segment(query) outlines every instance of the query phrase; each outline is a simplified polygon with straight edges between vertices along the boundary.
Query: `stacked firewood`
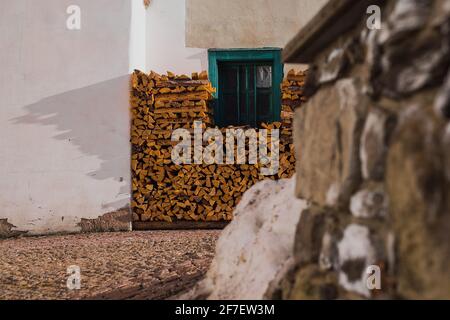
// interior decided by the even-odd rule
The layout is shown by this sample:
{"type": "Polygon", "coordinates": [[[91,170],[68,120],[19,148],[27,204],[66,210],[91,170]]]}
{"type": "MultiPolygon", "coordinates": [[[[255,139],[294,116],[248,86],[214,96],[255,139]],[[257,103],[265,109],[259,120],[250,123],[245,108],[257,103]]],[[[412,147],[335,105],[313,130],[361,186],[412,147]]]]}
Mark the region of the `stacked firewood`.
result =
{"type": "Polygon", "coordinates": [[[284,127],[288,128],[292,127],[294,109],[301,106],[301,104],[305,102],[306,98],[303,94],[306,76],[306,72],[300,71],[296,73],[295,70],[291,69],[284,80],[281,85],[282,97],[282,104],[281,119],[284,127]]]}
{"type": "Polygon", "coordinates": [[[212,94],[215,90],[212,87],[205,71],[199,74],[193,73],[191,78],[185,75],[177,76],[170,72],[166,75],[161,76],[153,72],[150,75],[150,79],[154,81],[154,89],[151,91],[154,96],[154,108],[153,115],[155,122],[154,127],[152,131],[159,145],[169,145],[174,144],[170,141],[173,130],[181,128],[186,129],[193,129],[193,124],[195,120],[202,121],[203,129],[213,125],[213,117],[208,103],[212,98],[212,94]]]}
{"type": "Polygon", "coordinates": [[[306,98],[303,94],[306,76],[306,71],[295,72],[292,68],[288,73],[286,78],[283,81],[281,85],[282,100],[281,113],[281,117],[280,115],[282,125],[281,134],[281,140],[282,142],[280,148],[280,164],[288,168],[287,171],[289,176],[293,175],[295,171],[295,162],[292,132],[293,118],[295,109],[301,106],[302,103],[306,102],[306,98]],[[290,149],[286,149],[288,145],[290,149]]]}
{"type": "Polygon", "coordinates": [[[185,172],[188,167],[173,164],[171,156],[173,145],[179,143],[171,141],[172,132],[180,128],[192,130],[194,121],[201,121],[203,128],[214,125],[212,115],[208,102],[212,99],[213,90],[205,71],[199,74],[195,73],[190,77],[185,75],[177,76],[170,72],[163,76],[153,72],[148,75],[136,70],[132,77],[131,107],[132,113],[132,125],[131,132],[132,154],[131,166],[132,171],[133,211],[138,214],[141,221],[154,220],[162,220],[170,222],[177,219],[196,220],[198,214],[204,213],[201,220],[223,220],[223,215],[214,215],[202,205],[197,205],[196,199],[190,191],[195,184],[188,179],[189,174],[185,172]],[[191,200],[186,202],[186,196],[191,200]]]}
{"type": "MultiPolygon", "coordinates": [[[[179,141],[171,141],[172,133],[175,129],[182,128],[193,132],[193,121],[202,121],[202,129],[214,128],[212,111],[210,105],[214,91],[205,71],[199,74],[194,73],[189,77],[185,75],[177,76],[169,72],[165,76],[154,73],[146,74],[136,70],[132,75],[131,104],[132,119],[131,132],[132,154],[131,164],[132,174],[132,208],[141,221],[164,221],[171,222],[179,220],[198,221],[227,221],[232,219],[232,213],[244,192],[257,182],[267,178],[273,179],[286,178],[293,175],[295,163],[291,133],[281,122],[261,125],[266,129],[280,129],[280,152],[278,173],[271,176],[262,176],[260,164],[248,164],[248,142],[245,151],[247,164],[194,164],[196,163],[175,165],[172,160],[172,149],[179,141]]],[[[266,140],[270,155],[271,139],[270,134],[266,140]]],[[[225,139],[227,128],[220,128],[225,139]]],[[[224,156],[227,147],[224,139],[224,156]]],[[[195,152],[193,142],[191,152],[195,152]]],[[[209,144],[203,141],[204,146],[209,144]]]]}

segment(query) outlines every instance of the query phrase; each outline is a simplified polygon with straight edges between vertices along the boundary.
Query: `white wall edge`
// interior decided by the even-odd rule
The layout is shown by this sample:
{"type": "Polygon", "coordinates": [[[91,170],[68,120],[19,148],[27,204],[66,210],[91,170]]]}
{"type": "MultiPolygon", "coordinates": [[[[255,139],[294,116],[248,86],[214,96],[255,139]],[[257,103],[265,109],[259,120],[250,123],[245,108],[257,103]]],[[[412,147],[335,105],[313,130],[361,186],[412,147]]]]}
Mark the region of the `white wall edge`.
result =
{"type": "Polygon", "coordinates": [[[129,55],[129,72],[132,73],[134,69],[138,69],[146,72],[146,9],[144,5],[142,0],[131,0],[131,25],[130,32],[129,55]]]}

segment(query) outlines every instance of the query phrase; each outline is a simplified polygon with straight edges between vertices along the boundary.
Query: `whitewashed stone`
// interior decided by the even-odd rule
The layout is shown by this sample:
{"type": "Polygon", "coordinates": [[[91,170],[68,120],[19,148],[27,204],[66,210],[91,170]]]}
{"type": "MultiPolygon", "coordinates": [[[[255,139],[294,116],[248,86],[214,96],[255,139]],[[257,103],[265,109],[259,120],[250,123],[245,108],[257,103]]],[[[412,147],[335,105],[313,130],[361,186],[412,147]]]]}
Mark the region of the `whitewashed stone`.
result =
{"type": "Polygon", "coordinates": [[[362,190],[356,193],[351,199],[350,206],[350,210],[353,216],[359,218],[367,218],[386,217],[388,210],[388,201],[387,196],[381,188],[378,188],[373,190],[367,189],[362,190]]]}
{"type": "Polygon", "coordinates": [[[355,224],[351,224],[345,229],[343,239],[338,243],[339,263],[340,267],[339,276],[339,284],[344,288],[349,291],[355,292],[366,297],[371,296],[366,284],[367,278],[366,268],[370,265],[374,264],[376,260],[376,250],[371,242],[369,229],[367,227],[355,224]],[[356,276],[351,274],[348,270],[352,264],[357,264],[358,268],[356,276]]]}
{"type": "Polygon", "coordinates": [[[273,289],[270,285],[273,279],[280,278],[280,271],[285,267],[285,263],[292,257],[296,227],[303,210],[307,208],[306,201],[295,198],[294,189],[295,177],[278,181],[265,180],[256,184],[245,193],[241,201],[235,210],[235,218],[224,230],[217,243],[215,257],[205,279],[183,298],[194,298],[200,296],[210,299],[263,299],[267,291],[273,289]]]}

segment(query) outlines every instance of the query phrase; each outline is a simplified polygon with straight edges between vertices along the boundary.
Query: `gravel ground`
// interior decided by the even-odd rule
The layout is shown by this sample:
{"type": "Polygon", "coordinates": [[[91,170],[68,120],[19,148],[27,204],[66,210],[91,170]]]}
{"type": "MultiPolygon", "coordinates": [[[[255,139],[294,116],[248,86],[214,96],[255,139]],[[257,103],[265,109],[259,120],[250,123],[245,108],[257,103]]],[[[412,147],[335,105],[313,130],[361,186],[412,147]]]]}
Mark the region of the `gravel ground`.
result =
{"type": "Polygon", "coordinates": [[[215,243],[220,232],[215,230],[198,230],[194,231],[160,231],[86,234],[38,237],[26,237],[15,239],[0,240],[0,299],[163,299],[183,291],[194,285],[205,273],[214,255],[215,243]],[[69,290],[66,283],[68,278],[67,268],[73,265],[79,266],[81,271],[81,290],[69,290]]]}

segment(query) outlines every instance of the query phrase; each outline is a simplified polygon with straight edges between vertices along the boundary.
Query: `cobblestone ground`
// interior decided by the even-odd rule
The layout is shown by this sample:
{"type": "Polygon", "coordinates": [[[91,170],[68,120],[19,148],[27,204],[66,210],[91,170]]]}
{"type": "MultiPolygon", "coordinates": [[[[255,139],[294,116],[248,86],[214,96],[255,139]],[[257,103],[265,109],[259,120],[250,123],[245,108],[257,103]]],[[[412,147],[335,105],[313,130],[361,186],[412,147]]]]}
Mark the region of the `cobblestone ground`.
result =
{"type": "Polygon", "coordinates": [[[214,255],[215,243],[220,231],[195,230],[197,231],[161,231],[87,234],[39,237],[26,237],[15,239],[0,240],[0,299],[110,299],[162,299],[178,293],[190,287],[204,275],[214,255]],[[66,285],[68,279],[67,268],[73,264],[81,268],[81,290],[68,290],[66,285]]]}

